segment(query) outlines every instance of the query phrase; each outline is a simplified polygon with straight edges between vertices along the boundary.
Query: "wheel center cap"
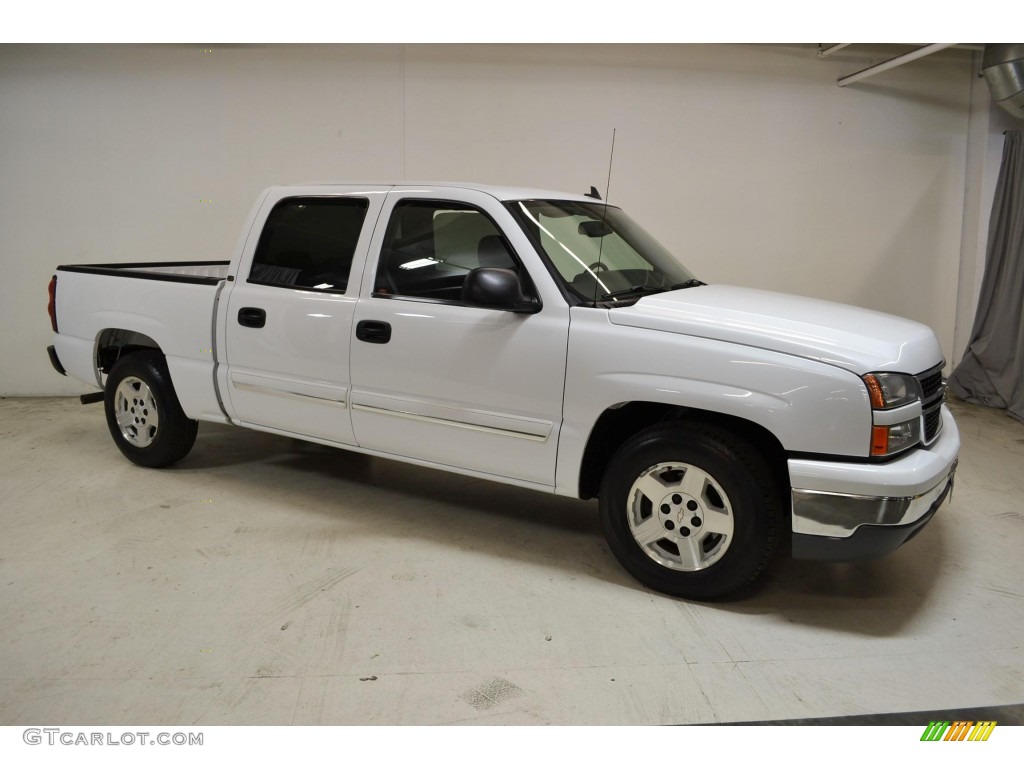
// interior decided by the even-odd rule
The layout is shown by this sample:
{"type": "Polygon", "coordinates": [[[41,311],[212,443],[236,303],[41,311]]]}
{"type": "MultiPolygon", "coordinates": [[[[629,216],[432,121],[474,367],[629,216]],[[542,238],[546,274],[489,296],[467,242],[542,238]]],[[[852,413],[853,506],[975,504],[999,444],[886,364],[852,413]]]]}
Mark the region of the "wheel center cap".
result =
{"type": "Polygon", "coordinates": [[[698,527],[703,523],[704,512],[703,505],[696,499],[688,494],[676,492],[667,495],[663,498],[659,506],[660,511],[665,519],[670,519],[676,522],[679,526],[698,527]]]}
{"type": "Polygon", "coordinates": [[[695,499],[685,494],[683,500],[678,512],[678,518],[680,526],[688,526],[692,528],[700,527],[703,521],[703,509],[701,504],[695,499]]]}

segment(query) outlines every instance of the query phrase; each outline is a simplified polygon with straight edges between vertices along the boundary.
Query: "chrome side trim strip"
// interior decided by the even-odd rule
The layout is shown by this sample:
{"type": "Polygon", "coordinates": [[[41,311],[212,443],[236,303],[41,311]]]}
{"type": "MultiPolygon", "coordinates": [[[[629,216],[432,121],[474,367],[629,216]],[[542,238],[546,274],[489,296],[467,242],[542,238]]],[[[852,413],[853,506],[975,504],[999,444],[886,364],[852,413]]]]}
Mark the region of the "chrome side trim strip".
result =
{"type": "Polygon", "coordinates": [[[448,419],[423,415],[406,411],[354,403],[352,407],[352,411],[361,411],[445,426],[537,442],[543,442],[547,441],[547,435],[538,435],[506,429],[485,426],[448,419]]]}
{"type": "Polygon", "coordinates": [[[290,399],[310,404],[336,406],[343,409],[347,407],[346,399],[336,399],[316,396],[287,390],[260,386],[248,383],[244,383],[232,380],[232,386],[236,389],[263,395],[270,395],[290,399]]]}
{"type": "MultiPolygon", "coordinates": [[[[293,432],[264,425],[241,421],[239,425],[259,431],[289,437],[310,442],[340,448],[357,453],[403,462],[408,464],[451,472],[460,475],[504,483],[515,486],[550,493],[557,493],[556,488],[552,485],[470,469],[460,466],[450,465],[367,448],[362,446],[293,432]]],[[[562,493],[569,498],[577,498],[571,493],[562,493]]]]}

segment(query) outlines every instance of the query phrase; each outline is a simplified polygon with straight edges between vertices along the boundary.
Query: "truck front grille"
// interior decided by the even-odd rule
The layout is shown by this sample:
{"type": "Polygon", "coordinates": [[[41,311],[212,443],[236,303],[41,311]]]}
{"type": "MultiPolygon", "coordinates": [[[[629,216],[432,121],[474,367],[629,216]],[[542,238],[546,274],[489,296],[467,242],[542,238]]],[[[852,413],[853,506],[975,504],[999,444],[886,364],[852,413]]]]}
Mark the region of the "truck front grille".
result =
{"type": "Polygon", "coordinates": [[[924,440],[925,444],[931,443],[937,435],[941,427],[942,414],[941,413],[941,403],[923,415],[924,421],[924,440]]]}
{"type": "Polygon", "coordinates": [[[940,366],[939,368],[917,376],[922,390],[923,401],[926,403],[930,402],[937,394],[941,394],[944,388],[942,376],[942,370],[940,366]]]}
{"type": "Polygon", "coordinates": [[[944,400],[945,390],[945,383],[942,376],[943,363],[932,369],[916,375],[922,394],[923,441],[926,446],[933,442],[941,431],[942,425],[941,407],[944,400]]]}

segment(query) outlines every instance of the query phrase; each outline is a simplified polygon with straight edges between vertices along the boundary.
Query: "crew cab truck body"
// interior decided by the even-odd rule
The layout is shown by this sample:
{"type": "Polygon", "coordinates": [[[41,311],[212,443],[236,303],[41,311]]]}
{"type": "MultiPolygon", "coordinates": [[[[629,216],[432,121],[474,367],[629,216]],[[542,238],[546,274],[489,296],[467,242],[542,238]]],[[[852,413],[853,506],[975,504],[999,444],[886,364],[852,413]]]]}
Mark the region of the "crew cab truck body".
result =
{"type": "Polygon", "coordinates": [[[609,546],[628,571],[653,589],[698,600],[726,596],[756,579],[786,535],[795,557],[847,560],[885,555],[928,522],[951,488],[960,444],[956,425],[943,404],[942,350],[929,328],[901,318],[828,302],[701,282],[618,209],[586,196],[465,184],[286,185],[265,190],[250,212],[231,262],[61,266],[50,285],[53,366],[103,391],[110,434],[127,458],[146,467],[165,466],[182,458],[193,445],[198,420],[229,423],[562,495],[598,499],[609,546]]]}

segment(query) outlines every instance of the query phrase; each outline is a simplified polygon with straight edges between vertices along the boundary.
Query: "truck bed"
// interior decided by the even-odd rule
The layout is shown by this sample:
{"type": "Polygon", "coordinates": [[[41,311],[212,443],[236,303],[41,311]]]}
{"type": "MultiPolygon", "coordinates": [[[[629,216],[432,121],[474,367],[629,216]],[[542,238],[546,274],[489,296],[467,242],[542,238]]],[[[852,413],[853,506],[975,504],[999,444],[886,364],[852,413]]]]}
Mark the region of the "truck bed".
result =
{"type": "Polygon", "coordinates": [[[163,351],[180,404],[190,418],[224,420],[213,385],[214,353],[213,315],[219,286],[225,283],[230,261],[179,261],[170,262],[64,265],[57,268],[55,289],[58,332],[53,339],[57,357],[69,375],[103,389],[103,378],[96,366],[96,350],[112,336],[130,332],[141,337],[137,343],[158,348],[163,351]]]}

